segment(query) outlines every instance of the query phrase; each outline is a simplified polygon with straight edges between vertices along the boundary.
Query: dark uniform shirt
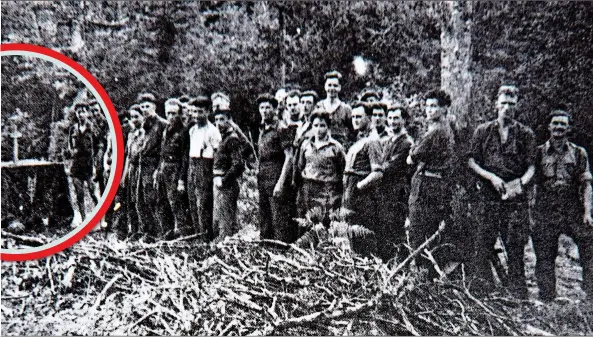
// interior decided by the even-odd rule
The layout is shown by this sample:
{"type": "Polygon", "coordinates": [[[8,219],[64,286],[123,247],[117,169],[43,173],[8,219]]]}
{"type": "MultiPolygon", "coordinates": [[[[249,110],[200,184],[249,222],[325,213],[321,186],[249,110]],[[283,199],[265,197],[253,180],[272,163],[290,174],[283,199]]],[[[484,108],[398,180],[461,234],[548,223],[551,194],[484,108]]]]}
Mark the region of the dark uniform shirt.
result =
{"type": "Polygon", "coordinates": [[[455,156],[454,147],[454,135],[448,123],[438,123],[434,128],[423,135],[415,146],[411,150],[410,155],[414,162],[421,163],[419,166],[422,170],[441,175],[443,177],[449,175],[451,166],[455,156]]]}
{"type": "Polygon", "coordinates": [[[347,103],[341,102],[334,110],[330,109],[329,105],[325,99],[319,103],[330,115],[331,119],[331,123],[330,127],[331,135],[334,139],[341,143],[345,148],[348,148],[351,140],[352,131],[351,119],[352,109],[347,103]]]}
{"type": "Polygon", "coordinates": [[[236,180],[242,175],[244,168],[244,161],[242,155],[242,141],[236,133],[231,131],[222,135],[222,140],[217,151],[214,155],[213,172],[214,176],[218,176],[222,177],[222,181],[223,187],[236,180]]]}
{"type": "Polygon", "coordinates": [[[163,132],[161,145],[160,152],[160,156],[162,161],[170,163],[175,163],[182,164],[183,156],[185,155],[183,145],[184,147],[184,136],[185,128],[181,125],[168,125],[163,132]]]}
{"type": "Polygon", "coordinates": [[[559,193],[565,198],[569,198],[573,200],[578,197],[579,190],[583,182],[592,180],[592,176],[589,168],[588,157],[586,150],[570,142],[566,143],[560,152],[548,141],[537,147],[535,181],[538,187],[538,193],[559,193]]]}
{"type": "Polygon", "coordinates": [[[289,129],[281,128],[277,122],[275,124],[267,128],[264,126],[261,130],[258,144],[259,164],[259,168],[258,179],[262,185],[273,188],[277,182],[281,174],[285,158],[284,150],[290,149],[293,144],[293,140],[289,129]]]}
{"type": "Polygon", "coordinates": [[[506,142],[502,145],[499,129],[499,125],[498,121],[491,121],[478,126],[474,133],[471,145],[470,155],[482,168],[495,174],[505,181],[509,181],[519,178],[524,175],[528,168],[535,163],[535,136],[532,130],[526,126],[514,120],[509,126],[508,137],[506,142]]]}
{"type": "Polygon", "coordinates": [[[393,185],[400,183],[401,184],[408,184],[410,174],[409,167],[406,162],[407,157],[414,142],[410,135],[406,132],[401,134],[388,137],[383,141],[383,180],[386,184],[393,185]]]}
{"type": "Polygon", "coordinates": [[[156,117],[148,117],[145,121],[143,126],[144,132],[144,141],[140,151],[141,155],[140,159],[141,163],[151,163],[158,164],[159,156],[161,148],[161,144],[163,131],[165,124],[161,120],[156,117]]]}
{"type": "Polygon", "coordinates": [[[359,132],[358,139],[350,148],[346,156],[346,162],[345,173],[361,176],[366,176],[375,171],[383,171],[382,156],[382,149],[377,133],[371,133],[370,130],[366,132],[359,132]]]}

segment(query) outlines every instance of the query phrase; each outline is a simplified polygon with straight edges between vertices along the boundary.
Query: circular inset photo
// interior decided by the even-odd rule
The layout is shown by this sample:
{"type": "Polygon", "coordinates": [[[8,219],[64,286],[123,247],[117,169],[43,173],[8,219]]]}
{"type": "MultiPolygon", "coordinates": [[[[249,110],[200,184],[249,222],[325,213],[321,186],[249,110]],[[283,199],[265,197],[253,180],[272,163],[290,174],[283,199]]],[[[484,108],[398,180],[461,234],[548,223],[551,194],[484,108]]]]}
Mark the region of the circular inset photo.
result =
{"type": "Polygon", "coordinates": [[[123,141],[117,116],[105,92],[94,78],[80,66],[66,57],[48,49],[37,47],[32,50],[9,50],[11,45],[2,45],[1,61],[2,100],[1,109],[1,197],[2,260],[22,260],[46,256],[64,249],[77,241],[90,231],[105,229],[108,225],[105,219],[105,211],[113,199],[120,179],[123,161],[123,141]]]}

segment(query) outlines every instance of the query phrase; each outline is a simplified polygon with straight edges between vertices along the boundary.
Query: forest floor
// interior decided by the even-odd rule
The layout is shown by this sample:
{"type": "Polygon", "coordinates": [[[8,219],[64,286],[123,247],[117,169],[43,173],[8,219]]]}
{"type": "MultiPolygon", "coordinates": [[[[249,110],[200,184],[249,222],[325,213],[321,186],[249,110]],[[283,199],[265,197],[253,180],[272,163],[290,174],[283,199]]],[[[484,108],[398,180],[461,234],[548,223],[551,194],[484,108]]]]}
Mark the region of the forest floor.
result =
{"type": "MultiPolygon", "coordinates": [[[[384,334],[399,335],[485,334],[496,335],[593,335],[593,307],[580,288],[581,274],[577,248],[569,237],[561,236],[557,261],[557,300],[551,303],[538,302],[534,271],[535,259],[531,243],[526,248],[525,258],[530,300],[522,301],[503,291],[482,296],[470,292],[464,283],[443,281],[435,283],[425,282],[409,267],[398,269],[393,265],[386,265],[375,259],[361,258],[330,245],[313,251],[285,250],[264,246],[258,241],[259,233],[255,226],[257,191],[253,177],[249,176],[244,181],[239,203],[238,219],[244,226],[234,237],[215,245],[205,245],[190,241],[174,241],[145,244],[118,240],[113,233],[93,231],[79,243],[63,252],[42,260],[22,262],[2,262],[1,322],[3,335],[128,335],[196,335],[295,334],[324,335],[347,334],[380,335],[384,334]]],[[[54,230],[44,235],[58,235],[54,230]]]]}

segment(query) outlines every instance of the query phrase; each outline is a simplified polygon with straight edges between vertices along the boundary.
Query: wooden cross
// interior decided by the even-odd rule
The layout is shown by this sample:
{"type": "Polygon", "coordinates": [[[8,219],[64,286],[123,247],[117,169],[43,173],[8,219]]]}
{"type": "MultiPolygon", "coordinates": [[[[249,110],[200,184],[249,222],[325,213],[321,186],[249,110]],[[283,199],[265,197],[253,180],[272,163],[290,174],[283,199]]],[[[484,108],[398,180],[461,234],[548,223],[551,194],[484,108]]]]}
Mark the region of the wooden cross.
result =
{"type": "Polygon", "coordinates": [[[17,162],[18,161],[19,151],[18,138],[22,137],[22,133],[18,131],[17,126],[14,122],[11,126],[11,133],[7,134],[12,138],[13,138],[13,162],[17,162]]]}

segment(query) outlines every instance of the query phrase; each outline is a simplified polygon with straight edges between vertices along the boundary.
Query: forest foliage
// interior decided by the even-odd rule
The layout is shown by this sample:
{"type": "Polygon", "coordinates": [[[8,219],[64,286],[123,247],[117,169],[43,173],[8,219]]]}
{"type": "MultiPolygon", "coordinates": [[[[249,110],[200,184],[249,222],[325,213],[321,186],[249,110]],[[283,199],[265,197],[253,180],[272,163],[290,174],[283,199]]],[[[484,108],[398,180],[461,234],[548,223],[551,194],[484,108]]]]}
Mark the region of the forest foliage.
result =
{"type": "MultiPolygon", "coordinates": [[[[244,127],[256,130],[260,120],[253,103],[258,92],[274,92],[283,85],[323,92],[323,73],[335,68],[345,75],[342,97],[349,102],[367,86],[388,88],[398,100],[441,85],[441,35],[451,33],[446,30],[447,10],[443,3],[415,1],[389,2],[356,1],[352,2],[227,2],[223,1],[143,2],[18,2],[4,1],[2,5],[2,42],[26,42],[54,48],[79,62],[95,75],[108,92],[118,112],[130,105],[140,91],[149,90],[161,97],[184,94],[208,94],[221,90],[230,94],[236,120],[244,127]],[[363,76],[354,72],[353,59],[358,56],[368,61],[369,69],[363,76]]],[[[539,126],[550,107],[559,101],[569,103],[579,124],[576,137],[582,145],[593,146],[593,138],[584,131],[593,127],[591,90],[593,74],[593,6],[583,2],[476,2],[464,19],[471,23],[472,101],[468,110],[471,128],[493,114],[492,97],[501,81],[514,81],[522,91],[521,119],[538,131],[540,141],[546,138],[546,129],[539,126]]],[[[28,78],[35,69],[29,69],[10,78],[3,76],[3,121],[22,101],[13,84],[28,78]]],[[[41,114],[51,109],[52,88],[34,89],[38,82],[29,80],[30,89],[47,91],[47,96],[33,96],[40,102],[28,113],[41,114]]],[[[57,116],[45,114],[41,125],[49,125],[57,116]]]]}

